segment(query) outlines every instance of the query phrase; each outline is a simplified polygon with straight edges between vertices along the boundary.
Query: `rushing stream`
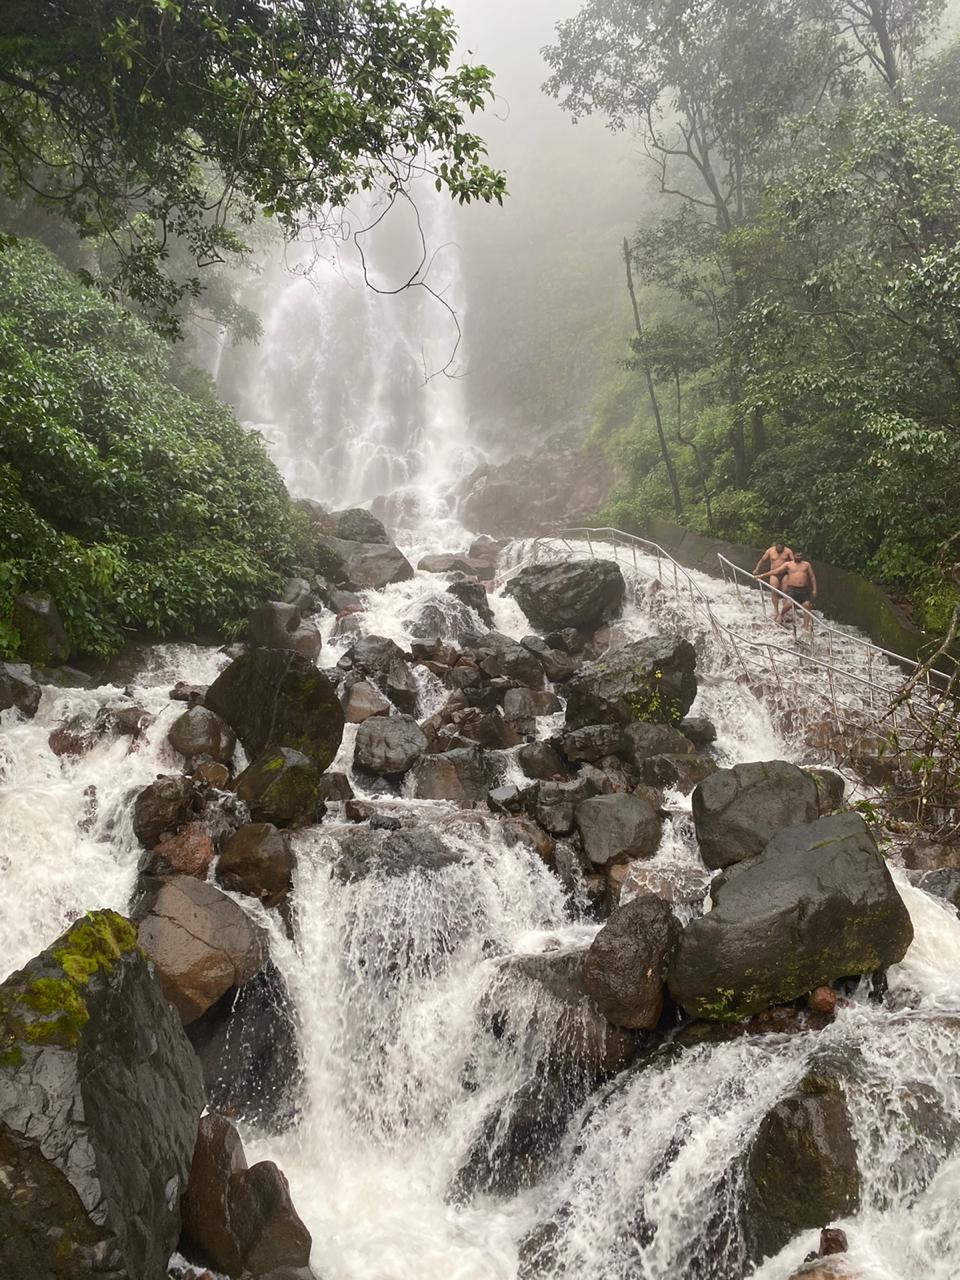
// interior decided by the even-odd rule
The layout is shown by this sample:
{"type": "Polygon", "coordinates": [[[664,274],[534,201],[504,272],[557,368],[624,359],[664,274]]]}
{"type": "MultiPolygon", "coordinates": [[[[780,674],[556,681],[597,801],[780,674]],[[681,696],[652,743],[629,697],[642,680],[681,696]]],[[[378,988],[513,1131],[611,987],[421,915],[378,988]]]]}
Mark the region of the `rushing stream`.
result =
{"type": "MultiPolygon", "coordinates": [[[[295,945],[270,921],[272,949],[298,1008],[306,1077],[300,1123],[279,1138],[247,1133],[252,1158],[274,1157],[290,1178],[295,1203],[313,1233],[315,1270],[326,1280],[508,1280],[517,1275],[519,1243],[538,1229],[550,1252],[542,1274],[589,1280],[664,1280],[710,1273],[690,1267],[703,1233],[723,1228],[725,1198],[736,1194],[736,1160],[767,1109],[795,1085],[816,1056],[837,1055],[849,1066],[849,1095],[865,1189],[863,1208],[846,1223],[853,1263],[864,1280],[952,1280],[960,1271],[960,1160],[944,1160],[945,1134],[960,1123],[960,921],[953,909],[898,879],[917,934],[881,1005],[856,993],[825,1031],[743,1038],[662,1056],[643,1070],[626,1071],[586,1099],[555,1157],[532,1188],[505,1195],[451,1193],[477,1136],[495,1151],[514,1108],[542,1078],[543,1059],[566,1016],[556,999],[516,974],[506,958],[585,944],[597,930],[533,852],[504,844],[496,820],[453,821],[451,805],[400,798],[381,802],[385,809],[439,824],[465,858],[445,870],[341,882],[332,873],[338,815],[296,835],[295,945]],[[920,1139],[910,1120],[918,1099],[938,1109],[939,1122],[920,1139]],[[492,1029],[491,1006],[507,1010],[516,1034],[500,1038],[492,1029]]],[[[62,690],[47,686],[37,718],[21,723],[7,712],[0,746],[0,828],[3,832],[0,967],[5,974],[25,962],[86,908],[126,906],[140,855],[129,820],[129,792],[180,763],[165,736],[182,705],[167,700],[174,679],[208,683],[228,660],[212,648],[159,646],[136,678],[135,698],[157,717],[138,744],[110,736],[79,759],[57,759],[46,744],[50,730],[76,714],[90,720],[120,689],[62,690]]],[[[777,758],[811,762],[802,745],[781,735],[775,716],[714,656],[694,709],[718,724],[721,763],[777,758]]],[[[422,607],[442,596],[443,578],[422,574],[370,598],[363,628],[405,642],[422,607]]],[[[670,793],[671,816],[653,867],[705,887],[685,799],[670,793]]],[[[613,643],[665,626],[663,599],[630,573],[630,597],[613,643]]],[[[726,620],[756,627],[730,587],[701,576],[699,583],[726,620]]],[[[761,1280],[783,1280],[816,1241],[810,1231],[760,1268],[761,1280]]],[[[494,596],[498,628],[517,637],[530,630],[514,601],[494,596]]],[[[704,618],[667,606],[709,658],[704,618]]],[[[324,616],[326,666],[355,638],[335,636],[333,615],[324,616]]],[[[438,702],[437,682],[421,668],[423,714],[438,702]]],[[[354,732],[348,728],[336,768],[350,769],[354,732]]],[[[435,551],[439,525],[423,535],[435,551]]]]}

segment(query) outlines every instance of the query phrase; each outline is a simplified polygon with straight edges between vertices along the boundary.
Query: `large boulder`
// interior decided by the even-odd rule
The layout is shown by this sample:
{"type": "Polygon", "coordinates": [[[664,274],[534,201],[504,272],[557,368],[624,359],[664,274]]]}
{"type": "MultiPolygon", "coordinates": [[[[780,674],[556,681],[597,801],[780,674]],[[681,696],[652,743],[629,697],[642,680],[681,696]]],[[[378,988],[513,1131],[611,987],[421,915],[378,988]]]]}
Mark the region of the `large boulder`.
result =
{"type": "Polygon", "coordinates": [[[204,1098],[198,1065],[174,1010],[166,1003],[129,922],[109,911],[89,914],[0,987],[0,1220],[0,1272],[6,1280],[163,1280],[180,1232],[179,1200],[187,1182],[204,1098]]]}
{"type": "Polygon", "coordinates": [[[463,807],[472,807],[484,803],[488,791],[498,784],[503,770],[480,747],[457,749],[437,754],[422,756],[413,767],[414,795],[419,799],[451,800],[463,807]]]}
{"type": "Polygon", "coordinates": [[[358,680],[344,688],[341,698],[346,722],[350,724],[362,724],[372,716],[389,716],[391,704],[375,685],[367,680],[358,680]]]}
{"type": "Polygon", "coordinates": [[[184,1245],[188,1252],[200,1251],[198,1255],[235,1280],[249,1276],[261,1276],[276,1269],[308,1267],[312,1238],[293,1206],[286,1178],[274,1163],[266,1161],[248,1167],[241,1141],[233,1125],[224,1116],[209,1114],[201,1120],[183,1207],[184,1245]]]}
{"type": "Polygon", "coordinates": [[[402,649],[391,639],[375,635],[361,637],[344,655],[338,666],[346,671],[365,674],[403,713],[412,714],[416,708],[418,689],[415,678],[407,665],[407,659],[402,649]]]}
{"type": "Polygon", "coordinates": [[[329,517],[333,534],[338,538],[343,540],[368,544],[389,544],[390,540],[383,523],[369,511],[363,508],[350,508],[331,513],[329,517]]]}
{"type": "Polygon", "coordinates": [[[473,568],[466,556],[449,553],[440,553],[423,556],[416,566],[419,571],[437,574],[459,573],[472,576],[473,568]]]}
{"type": "Polygon", "coordinates": [[[321,568],[332,576],[337,586],[355,591],[368,590],[381,590],[385,587],[414,577],[414,568],[394,544],[377,542],[372,543],[322,536],[317,542],[323,562],[321,568]]]}
{"type": "Polygon", "coordinates": [[[312,620],[303,619],[300,608],[297,604],[274,601],[268,601],[252,612],[248,621],[248,633],[254,645],[263,647],[290,650],[301,654],[312,661],[318,657],[322,648],[322,638],[319,628],[312,620]]]}
{"type": "Polygon", "coordinates": [[[603,560],[588,560],[526,566],[507,583],[505,593],[513,596],[535,627],[544,632],[571,627],[591,630],[613,615],[621,606],[625,592],[625,583],[618,564],[603,560]]]}
{"type": "Polygon", "coordinates": [[[15,706],[26,718],[31,718],[36,714],[42,694],[41,686],[34,678],[30,666],[24,663],[10,663],[2,662],[0,666],[0,712],[15,706]]]}
{"type": "Polygon", "coordinates": [[[340,854],[334,866],[334,874],[343,881],[357,881],[372,875],[379,877],[398,877],[416,869],[435,872],[459,862],[462,856],[448,846],[431,828],[418,827],[393,831],[366,827],[345,833],[339,840],[340,854]]]}
{"type": "Polygon", "coordinates": [[[49,594],[42,592],[21,594],[13,601],[13,624],[21,638],[20,651],[27,662],[37,666],[55,666],[64,663],[70,655],[70,645],[55,603],[49,594]]]}
{"type": "Polygon", "coordinates": [[[757,859],[732,868],[710,886],[714,909],[685,926],[668,978],[671,994],[691,1015],[714,1020],[735,1019],[796,998],[842,977],[869,973],[901,961],[914,935],[910,918],[863,818],[851,811],[780,831],[757,859]]]}
{"type": "Polygon", "coordinates": [[[228,841],[217,863],[216,879],[225,889],[258,898],[266,907],[276,907],[286,899],[291,889],[295,860],[287,835],[271,823],[253,823],[240,826],[228,841]]]}
{"type": "Polygon", "coordinates": [[[651,1029],[657,1026],[662,1010],[665,978],[679,938],[680,927],[667,902],[655,897],[637,897],[614,911],[589,948],[584,962],[583,977],[584,989],[594,1000],[606,1019],[614,1025],[636,1029],[651,1029]]]}
{"type": "Polygon", "coordinates": [[[795,765],[781,761],[739,764],[729,769],[716,770],[693,791],[692,810],[701,856],[708,867],[718,869],[760,854],[777,831],[790,826],[811,822],[821,816],[821,790],[809,774],[795,765]]]}
{"type": "Polygon", "coordinates": [[[415,719],[404,714],[390,717],[374,717],[366,719],[358,729],[355,743],[354,766],[380,776],[398,776],[404,774],[426,751],[429,744],[426,736],[415,719]]]}
{"type": "Polygon", "coordinates": [[[229,897],[213,885],[185,875],[154,883],[136,906],[140,947],[155,965],[163,992],[186,1024],[199,1017],[230,989],[244,985],[264,964],[268,953],[265,936],[229,897]]]}
{"type": "Polygon", "coordinates": [[[567,685],[566,723],[571,730],[601,724],[629,725],[637,720],[674,724],[686,714],[696,697],[695,652],[688,640],[666,636],[652,636],[629,643],[582,669],[567,685]]]}
{"type": "Polygon", "coordinates": [[[318,771],[326,770],[336,756],[343,734],[344,717],[333,683],[304,656],[286,650],[257,648],[235,659],[208,689],[204,704],[225,720],[236,732],[249,758],[253,759],[269,747],[288,747],[301,752],[313,761],[318,771]]]}
{"type": "Polygon", "coordinates": [[[227,723],[217,714],[205,707],[197,705],[182,713],[172,724],[167,737],[176,751],[188,758],[205,755],[222,764],[229,764],[232,760],[236,744],[236,735],[227,723]]]}
{"type": "Polygon", "coordinates": [[[198,790],[190,778],[179,775],[160,775],[154,782],[141,789],[134,800],[133,811],[133,830],[145,849],[151,850],[165,837],[173,834],[200,812],[202,803],[198,790]]]}
{"type": "Polygon", "coordinates": [[[745,1226],[753,1261],[778,1252],[800,1232],[821,1227],[856,1212],[860,1198],[860,1180],[856,1145],[842,1088],[834,1078],[815,1069],[805,1076],[793,1094],[781,1100],[764,1117],[748,1152],[745,1226]]]}
{"type": "Polygon", "coordinates": [[[465,605],[476,612],[482,624],[494,628],[494,617],[486,590],[480,582],[469,580],[451,582],[447,589],[448,593],[465,605]]]}
{"type": "Polygon", "coordinates": [[[301,752],[284,747],[275,747],[262,752],[238,777],[234,785],[236,796],[246,804],[255,823],[272,823],[283,828],[310,825],[315,821],[319,802],[319,774],[313,762],[301,752]]]}
{"type": "Polygon", "coordinates": [[[652,857],[656,853],[661,837],[661,821],[657,812],[642,796],[622,792],[585,799],[575,807],[575,821],[582,840],[584,853],[594,866],[602,868],[612,863],[652,857]]]}

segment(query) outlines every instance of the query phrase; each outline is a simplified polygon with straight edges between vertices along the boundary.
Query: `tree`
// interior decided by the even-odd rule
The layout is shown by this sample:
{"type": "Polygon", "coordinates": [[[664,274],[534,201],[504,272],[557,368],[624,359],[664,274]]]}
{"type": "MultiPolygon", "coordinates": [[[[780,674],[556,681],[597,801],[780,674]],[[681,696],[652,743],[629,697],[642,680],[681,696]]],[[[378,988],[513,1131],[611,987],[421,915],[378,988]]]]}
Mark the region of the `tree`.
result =
{"type": "Polygon", "coordinates": [[[244,252],[243,230],[262,212],[275,217],[286,236],[295,237],[304,222],[324,230],[358,192],[376,190],[393,200],[408,193],[414,177],[425,174],[459,201],[503,199],[505,179],[486,164],[482,140],[466,128],[466,116],[482,108],[491,92],[491,75],[482,65],[450,69],[456,33],[448,10],[402,0],[65,0],[7,0],[0,40],[0,181],[9,195],[28,189],[45,210],[55,210],[87,237],[105,238],[116,266],[105,285],[115,295],[133,298],[170,331],[177,328],[175,308],[182,295],[199,291],[201,268],[244,252]],[[174,238],[186,244],[193,272],[184,282],[167,271],[174,238]]]}
{"type": "Polygon", "coordinates": [[[944,0],[813,0],[812,16],[830,30],[835,39],[848,44],[853,62],[864,62],[880,76],[893,100],[902,105],[904,74],[944,7],[944,0]]]}

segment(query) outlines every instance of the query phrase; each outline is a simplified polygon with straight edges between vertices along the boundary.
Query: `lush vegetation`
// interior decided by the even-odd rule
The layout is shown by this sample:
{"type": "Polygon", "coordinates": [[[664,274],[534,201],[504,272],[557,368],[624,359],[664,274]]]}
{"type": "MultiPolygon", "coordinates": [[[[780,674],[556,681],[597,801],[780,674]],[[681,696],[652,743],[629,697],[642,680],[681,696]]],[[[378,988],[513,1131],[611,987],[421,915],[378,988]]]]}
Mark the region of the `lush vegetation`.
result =
{"type": "Polygon", "coordinates": [[[44,588],[53,592],[75,648],[106,655],[121,645],[127,629],[163,635],[228,630],[277,587],[278,574],[297,560],[299,526],[283,485],[258,436],[248,432],[193,378],[198,388],[192,395],[173,385],[170,348],[145,325],[78,280],[38,244],[21,240],[0,254],[0,645],[12,657],[19,639],[9,623],[13,597],[21,590],[44,588]]]}
{"type": "Polygon", "coordinates": [[[944,628],[957,598],[942,550],[960,525],[960,122],[956,110],[956,48],[925,54],[941,5],[937,0],[855,0],[641,0],[633,5],[591,0],[577,16],[560,25],[549,86],[574,116],[601,111],[613,127],[639,131],[662,198],[662,217],[646,220],[624,246],[624,283],[634,285],[633,332],[619,370],[601,397],[596,427],[625,465],[630,479],[607,515],[620,524],[663,515],[725,538],[766,544],[777,535],[898,589],[929,627],[944,628]]]}
{"type": "Polygon", "coordinates": [[[404,198],[415,176],[426,174],[460,201],[502,199],[505,179],[485,163],[483,143],[464,123],[489,98],[491,75],[483,66],[450,67],[457,37],[449,11],[430,4],[376,0],[6,0],[0,34],[0,191],[62,219],[99,248],[91,274],[116,298],[136,301],[156,325],[177,333],[182,297],[201,293],[205,268],[244,253],[250,229],[262,214],[275,217],[285,236],[297,236],[304,225],[324,229],[358,192],[376,189],[392,199],[404,198]]]}

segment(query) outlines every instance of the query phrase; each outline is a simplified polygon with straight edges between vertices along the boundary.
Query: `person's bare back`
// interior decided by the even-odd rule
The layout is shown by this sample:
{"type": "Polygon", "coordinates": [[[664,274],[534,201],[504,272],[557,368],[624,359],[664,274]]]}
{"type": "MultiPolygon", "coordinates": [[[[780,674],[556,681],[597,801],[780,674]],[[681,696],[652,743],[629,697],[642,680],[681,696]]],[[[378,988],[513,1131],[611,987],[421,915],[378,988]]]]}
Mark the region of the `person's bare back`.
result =
{"type": "Polygon", "coordinates": [[[777,543],[768,548],[759,559],[754,571],[754,577],[760,580],[766,580],[775,590],[772,596],[773,615],[775,621],[779,620],[780,606],[780,597],[775,593],[784,589],[782,580],[785,569],[794,559],[794,552],[783,543],[777,543]],[[761,572],[761,567],[765,562],[769,564],[769,568],[765,572],[761,572]]]}

